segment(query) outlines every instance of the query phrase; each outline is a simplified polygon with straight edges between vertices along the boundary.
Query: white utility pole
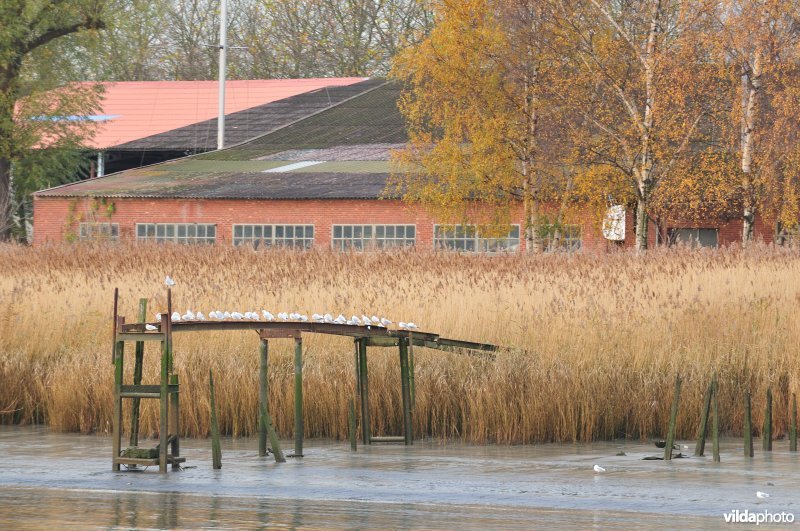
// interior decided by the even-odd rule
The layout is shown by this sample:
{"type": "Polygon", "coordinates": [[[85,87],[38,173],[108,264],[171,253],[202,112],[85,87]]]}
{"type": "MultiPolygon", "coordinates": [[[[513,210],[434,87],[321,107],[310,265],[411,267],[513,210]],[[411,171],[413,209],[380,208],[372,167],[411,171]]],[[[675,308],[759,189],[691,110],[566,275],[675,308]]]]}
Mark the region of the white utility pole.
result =
{"type": "Polygon", "coordinates": [[[227,0],[220,0],[221,7],[220,22],[219,66],[219,75],[218,118],[217,145],[217,149],[223,149],[225,141],[225,95],[226,73],[227,39],[227,0]]]}

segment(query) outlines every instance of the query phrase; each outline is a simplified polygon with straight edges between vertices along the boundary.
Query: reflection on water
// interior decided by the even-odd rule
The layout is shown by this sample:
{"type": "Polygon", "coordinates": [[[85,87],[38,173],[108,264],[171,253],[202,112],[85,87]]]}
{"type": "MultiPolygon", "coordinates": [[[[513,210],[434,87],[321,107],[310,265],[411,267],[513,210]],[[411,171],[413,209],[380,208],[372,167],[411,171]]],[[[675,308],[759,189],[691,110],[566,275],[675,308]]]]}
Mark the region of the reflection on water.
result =
{"type": "Polygon", "coordinates": [[[182,455],[187,456],[187,469],[162,476],[155,471],[113,473],[111,469],[109,437],[52,434],[43,428],[0,428],[0,527],[5,528],[252,528],[276,526],[294,528],[443,528],[560,527],[674,527],[703,529],[724,526],[722,515],[732,509],[795,513],[800,520],[800,501],[796,495],[800,471],[800,459],[787,451],[786,442],[776,442],[776,452],[747,461],[741,455],[741,442],[732,440],[723,445],[721,465],[702,457],[669,462],[640,460],[645,456],[660,453],[653,446],[620,442],[589,445],[551,445],[511,447],[418,443],[412,447],[394,446],[359,447],[359,453],[352,454],[347,443],[307,440],[306,458],[281,465],[256,455],[256,440],[223,441],[223,470],[212,470],[209,441],[182,440],[182,455]],[[756,490],[770,492],[769,500],[756,499],[756,490]],[[597,462],[608,472],[596,475],[591,468],[597,462]]]}

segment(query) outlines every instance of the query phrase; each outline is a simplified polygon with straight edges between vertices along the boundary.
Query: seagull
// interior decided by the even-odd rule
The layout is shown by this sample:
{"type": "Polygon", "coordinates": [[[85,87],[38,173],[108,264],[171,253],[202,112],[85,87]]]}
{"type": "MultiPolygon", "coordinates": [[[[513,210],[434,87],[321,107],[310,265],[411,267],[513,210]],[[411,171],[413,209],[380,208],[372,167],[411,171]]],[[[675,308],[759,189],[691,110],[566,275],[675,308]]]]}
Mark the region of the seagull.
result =
{"type": "Polygon", "coordinates": [[[247,319],[252,319],[253,313],[249,311],[247,311],[246,313],[245,311],[244,318],[247,319]]]}
{"type": "Polygon", "coordinates": [[[761,499],[765,499],[770,497],[770,494],[769,494],[765,492],[757,491],[756,493],[756,497],[761,499]]]}
{"type": "MultiPolygon", "coordinates": [[[[362,323],[360,319],[356,316],[352,316],[350,321],[352,322],[352,324],[359,325],[363,324],[362,323]]],[[[347,323],[350,324],[351,324],[351,323],[347,323]]]]}
{"type": "Polygon", "coordinates": [[[339,324],[345,324],[347,323],[347,319],[342,315],[340,314],[334,321],[334,323],[339,324]]]}
{"type": "Polygon", "coordinates": [[[598,473],[602,473],[606,471],[606,469],[600,466],[595,464],[593,467],[594,472],[598,473]]]}
{"type": "Polygon", "coordinates": [[[196,320],[203,321],[207,320],[206,319],[205,315],[201,312],[199,310],[196,314],[196,320]]]}
{"type": "Polygon", "coordinates": [[[306,322],[308,321],[308,317],[306,315],[302,314],[297,314],[297,320],[298,320],[302,322],[306,322]]]}
{"type": "Polygon", "coordinates": [[[399,328],[404,329],[408,326],[407,325],[405,322],[399,322],[398,325],[399,328]]]}
{"type": "Polygon", "coordinates": [[[373,315],[371,318],[372,323],[377,326],[382,326],[382,324],[377,316],[373,315]]]}
{"type": "Polygon", "coordinates": [[[380,322],[385,328],[394,323],[392,321],[384,317],[380,319],[380,322]]]}
{"type": "Polygon", "coordinates": [[[195,320],[195,315],[191,310],[187,310],[185,314],[181,317],[184,320],[195,320]]]}
{"type": "Polygon", "coordinates": [[[232,312],[229,316],[233,319],[240,320],[245,316],[239,312],[232,312]]]}
{"type": "Polygon", "coordinates": [[[364,324],[368,326],[372,325],[373,324],[370,318],[371,317],[365,316],[367,315],[362,314],[361,319],[364,324]]]}
{"type": "MultiPolygon", "coordinates": [[[[231,318],[232,314],[230,312],[226,311],[222,314],[222,319],[227,319],[231,318]]],[[[219,315],[219,312],[218,313],[219,315]]]]}
{"type": "Polygon", "coordinates": [[[150,324],[146,324],[145,329],[148,331],[153,331],[158,330],[158,327],[150,324]]]}
{"type": "Polygon", "coordinates": [[[407,322],[405,328],[409,330],[413,330],[418,329],[418,327],[415,323],[411,322],[407,322]]]}
{"type": "Polygon", "coordinates": [[[327,323],[334,323],[334,320],[331,314],[330,313],[326,313],[323,317],[323,321],[327,323]]]}
{"type": "Polygon", "coordinates": [[[181,318],[180,314],[176,311],[171,315],[171,321],[180,321],[181,319],[181,318]]]}
{"type": "Polygon", "coordinates": [[[156,321],[161,321],[161,318],[162,314],[160,313],[156,313],[155,315],[156,321]]]}
{"type": "Polygon", "coordinates": [[[167,287],[171,287],[175,286],[176,283],[175,282],[168,274],[165,278],[165,284],[167,287]]]}
{"type": "Polygon", "coordinates": [[[251,319],[254,320],[258,321],[260,320],[259,316],[257,312],[250,312],[251,314],[251,319]]]}
{"type": "Polygon", "coordinates": [[[275,319],[273,315],[269,311],[265,310],[262,310],[262,314],[265,320],[268,321],[272,321],[275,319]]]}
{"type": "Polygon", "coordinates": [[[288,320],[289,319],[289,315],[285,312],[282,312],[278,314],[278,318],[279,318],[284,321],[288,320]]]}
{"type": "Polygon", "coordinates": [[[212,318],[220,320],[224,319],[224,314],[220,311],[216,310],[218,311],[213,311],[209,314],[212,318]]]}
{"type": "Polygon", "coordinates": [[[322,315],[315,313],[312,316],[312,320],[315,322],[321,323],[324,322],[325,317],[322,315]]]}
{"type": "Polygon", "coordinates": [[[288,315],[289,319],[294,320],[299,320],[300,316],[300,314],[295,312],[293,312],[288,315]]]}

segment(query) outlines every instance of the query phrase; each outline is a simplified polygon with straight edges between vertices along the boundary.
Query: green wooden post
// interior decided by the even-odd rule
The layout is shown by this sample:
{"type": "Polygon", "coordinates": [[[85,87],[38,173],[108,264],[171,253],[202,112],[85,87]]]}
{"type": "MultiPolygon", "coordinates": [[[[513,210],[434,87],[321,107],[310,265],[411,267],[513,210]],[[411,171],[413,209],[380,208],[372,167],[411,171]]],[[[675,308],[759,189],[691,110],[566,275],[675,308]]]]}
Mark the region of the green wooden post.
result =
{"type": "MultiPolygon", "coordinates": [[[[159,470],[162,474],[167,472],[168,432],[169,426],[168,422],[169,416],[169,395],[168,391],[170,354],[169,351],[169,332],[165,340],[161,342],[162,346],[161,372],[160,383],[160,416],[159,439],[159,470]]],[[[162,316],[162,327],[164,319],[169,319],[169,317],[162,316]]]]}
{"type": "Polygon", "coordinates": [[[112,453],[113,457],[112,464],[112,471],[120,471],[120,465],[115,460],[120,457],[121,445],[122,404],[121,401],[121,388],[123,379],[124,359],[124,342],[120,341],[115,341],[114,356],[115,371],[114,384],[114,399],[112,443],[112,453]]]}
{"type": "Polygon", "coordinates": [[[212,446],[212,463],[213,469],[221,469],[222,465],[221,460],[221,454],[220,435],[217,416],[216,412],[215,393],[214,387],[213,372],[209,370],[210,397],[211,409],[211,424],[212,446]]]}
{"type": "Polygon", "coordinates": [[[268,400],[268,340],[261,338],[259,350],[260,358],[259,387],[259,447],[258,454],[263,457],[267,455],[267,441],[268,433],[267,422],[268,400]]]}
{"type": "Polygon", "coordinates": [[[672,460],[672,452],[675,438],[676,424],[680,397],[681,383],[681,376],[678,374],[675,381],[674,393],[666,442],[664,458],[666,460],[672,460]]]}
{"type": "Polygon", "coordinates": [[[348,422],[350,446],[352,451],[357,451],[356,423],[354,399],[351,398],[348,403],[348,422]]]}
{"type": "MultiPolygon", "coordinates": [[[[178,375],[174,374],[170,376],[170,385],[175,387],[175,392],[170,392],[169,421],[170,426],[169,430],[171,437],[171,454],[174,459],[180,456],[179,430],[179,391],[178,393],[179,380],[178,375]]],[[[181,466],[174,460],[172,464],[172,469],[175,470],[181,466]]]]}
{"type": "Polygon", "coordinates": [[[412,335],[413,334],[409,333],[409,344],[408,348],[409,354],[409,376],[410,398],[410,407],[413,412],[415,405],[415,368],[414,357],[413,340],[412,335]]]}
{"type": "Polygon", "coordinates": [[[409,369],[408,346],[408,338],[400,338],[399,345],[399,351],[401,374],[401,382],[403,413],[403,430],[405,445],[413,444],[413,432],[410,405],[411,405],[410,392],[409,369]]]}
{"type": "Polygon", "coordinates": [[[303,439],[304,435],[302,381],[302,339],[299,334],[295,339],[295,457],[303,457],[303,439]]]}
{"type": "Polygon", "coordinates": [[[752,420],[751,401],[751,394],[749,390],[745,393],[744,424],[744,456],[750,458],[754,457],[752,420]]]}
{"type": "Polygon", "coordinates": [[[358,343],[360,363],[361,389],[361,418],[362,440],[363,444],[367,445],[371,444],[371,433],[369,407],[368,363],[367,362],[367,341],[363,338],[359,338],[358,343]]]}
{"type": "Polygon", "coordinates": [[[271,417],[267,409],[263,409],[262,413],[265,418],[269,439],[275,461],[279,463],[286,462],[279,440],[275,431],[271,417]]]}
{"type": "Polygon", "coordinates": [[[791,418],[790,425],[790,452],[797,452],[797,399],[796,394],[793,393],[792,398],[791,418]]]}
{"type": "Polygon", "coordinates": [[[772,451],[772,393],[771,388],[768,388],[765,409],[762,433],[762,449],[765,451],[772,451]]]}
{"type": "Polygon", "coordinates": [[[720,462],[719,431],[718,397],[718,384],[715,376],[712,383],[713,389],[712,393],[713,397],[712,431],[712,440],[713,462],[720,462]]]}
{"type": "Polygon", "coordinates": [[[700,423],[698,431],[696,447],[694,453],[695,456],[703,456],[705,446],[710,408],[713,389],[713,384],[714,376],[712,376],[712,380],[710,381],[705,393],[701,413],[700,423]]]}
{"type": "MultiPolygon", "coordinates": [[[[138,446],[139,425],[140,417],[140,398],[133,398],[131,409],[131,421],[130,446],[134,447],[138,446]]],[[[133,377],[133,386],[141,385],[145,344],[142,340],[135,343],[135,359],[133,377]]],[[[142,297],[139,301],[138,323],[145,323],[147,318],[147,305],[148,299],[142,297]]]]}

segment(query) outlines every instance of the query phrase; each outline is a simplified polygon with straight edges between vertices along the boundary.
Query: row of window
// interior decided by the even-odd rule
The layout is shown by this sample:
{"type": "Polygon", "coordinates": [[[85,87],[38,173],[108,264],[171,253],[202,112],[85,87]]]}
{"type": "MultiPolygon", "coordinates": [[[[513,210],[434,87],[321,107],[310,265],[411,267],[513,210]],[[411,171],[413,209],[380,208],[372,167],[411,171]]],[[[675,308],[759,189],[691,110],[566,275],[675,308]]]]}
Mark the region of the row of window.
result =
{"type": "MultiPolygon", "coordinates": [[[[332,248],[339,250],[359,250],[413,247],[416,243],[416,225],[332,225],[332,248]]],[[[470,252],[514,252],[520,249],[520,225],[513,225],[509,233],[502,237],[482,237],[474,226],[448,226],[434,225],[434,249],[470,252]]],[[[314,241],[314,225],[273,225],[233,224],[233,246],[249,245],[255,248],[269,248],[278,247],[298,249],[311,249],[314,241]]],[[[212,224],[156,223],[137,223],[136,228],[137,241],[169,242],[189,244],[212,244],[216,242],[216,226],[212,224]]],[[[119,238],[119,225],[115,223],[91,223],[85,222],[80,224],[80,239],[84,241],[110,240],[116,242],[119,238]]],[[[546,250],[579,250],[581,246],[580,225],[566,225],[559,240],[551,238],[545,245],[546,250]]]]}

